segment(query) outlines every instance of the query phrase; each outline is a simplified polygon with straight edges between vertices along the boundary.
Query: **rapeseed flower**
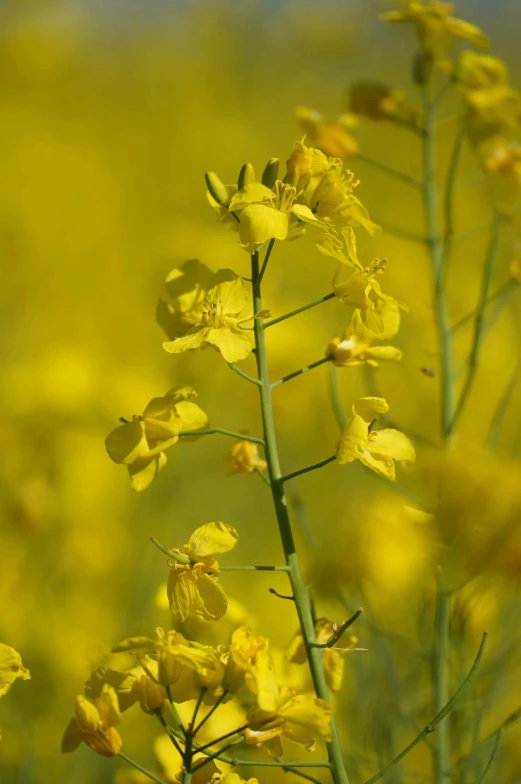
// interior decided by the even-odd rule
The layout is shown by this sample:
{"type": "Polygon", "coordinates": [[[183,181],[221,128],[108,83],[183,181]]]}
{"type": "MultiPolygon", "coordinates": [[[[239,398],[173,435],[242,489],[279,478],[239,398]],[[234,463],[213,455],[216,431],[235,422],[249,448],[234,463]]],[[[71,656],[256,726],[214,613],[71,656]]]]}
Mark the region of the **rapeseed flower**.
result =
{"type": "Polygon", "coordinates": [[[236,441],[225,458],[226,470],[228,474],[245,473],[249,474],[266,469],[267,465],[266,461],[260,457],[257,445],[249,441],[236,441]]]}
{"type": "Polygon", "coordinates": [[[194,326],[201,321],[204,301],[208,290],[212,284],[213,273],[207,266],[196,259],[187,261],[171,270],[166,279],[163,291],[159,298],[156,313],[156,317],[159,324],[165,332],[170,340],[183,336],[194,326]]]}
{"type": "MultiPolygon", "coordinates": [[[[205,702],[211,703],[222,694],[222,683],[224,668],[221,659],[221,652],[216,648],[190,641],[175,631],[168,631],[158,628],[156,632],[158,638],[134,637],[122,641],[113,648],[113,653],[124,653],[136,655],[139,665],[126,674],[136,680],[130,691],[135,701],[142,703],[142,672],[156,685],[156,694],[162,695],[167,686],[174,702],[180,704],[198,697],[202,688],[206,689],[205,702]]],[[[121,687],[115,686],[119,696],[125,700],[124,705],[130,707],[128,697],[128,681],[122,681],[121,687]]],[[[147,683],[150,693],[153,688],[147,683]]],[[[151,693],[151,701],[155,696],[151,693]]]]}
{"type": "Polygon", "coordinates": [[[358,149],[358,145],[350,132],[357,122],[356,117],[351,114],[345,114],[340,116],[337,121],[326,121],[320,113],[306,107],[299,107],[296,111],[297,122],[308,138],[325,155],[346,160],[354,155],[358,149]]]}
{"type": "Polygon", "coordinates": [[[259,705],[254,706],[247,714],[248,729],[243,732],[247,744],[252,745],[267,743],[269,752],[272,756],[279,757],[283,755],[283,750],[281,742],[282,736],[310,751],[315,749],[317,738],[328,743],[331,739],[331,730],[330,726],[332,713],[331,706],[323,700],[313,695],[300,694],[284,686],[279,692],[274,709],[270,711],[263,710],[259,705]]]}
{"type": "Polygon", "coordinates": [[[239,317],[247,301],[247,292],[245,284],[241,277],[229,269],[218,270],[211,280],[202,304],[198,322],[192,326],[184,336],[162,343],[168,353],[180,353],[210,345],[222,354],[226,361],[232,363],[246,358],[253,350],[253,340],[251,335],[242,329],[242,324],[253,319],[253,316],[239,317]]]}
{"type": "Polygon", "coordinates": [[[402,91],[381,83],[360,81],[350,85],[349,94],[349,109],[356,115],[362,115],[374,121],[389,121],[418,129],[420,123],[418,110],[406,105],[404,96],[402,91]]]}
{"type": "Polygon", "coordinates": [[[238,540],[238,534],[233,527],[221,522],[210,522],[198,528],[192,535],[187,544],[178,550],[172,551],[181,555],[185,562],[173,561],[167,584],[167,592],[171,611],[177,621],[184,622],[190,613],[206,620],[218,620],[225,615],[228,602],[227,597],[217,581],[219,566],[213,555],[230,551],[234,548],[238,540]]]}
{"type": "Polygon", "coordinates": [[[61,749],[64,753],[72,752],[83,742],[96,752],[107,757],[116,756],[122,748],[122,740],[114,726],[120,722],[120,715],[117,696],[113,688],[105,683],[99,697],[92,701],[81,695],[76,698],[75,709],[75,714],[67,727],[62,740],[61,749]]]}
{"type": "Polygon", "coordinates": [[[146,407],[142,415],[133,417],[131,422],[125,422],[110,433],[104,441],[108,455],[115,463],[127,465],[133,489],[139,491],[146,489],[166,463],[167,459],[163,451],[178,442],[182,431],[190,431],[202,429],[208,424],[208,416],[191,399],[197,395],[191,387],[171,388],[163,397],[153,398],[146,407]]]}
{"type": "Polygon", "coordinates": [[[392,23],[410,23],[415,25],[422,52],[437,62],[444,60],[454,39],[459,39],[467,41],[480,48],[487,48],[488,40],[485,35],[477,26],[452,16],[453,8],[451,4],[434,0],[428,0],[424,2],[417,0],[411,0],[405,11],[388,11],[381,16],[383,20],[392,23]]]}
{"type": "Polygon", "coordinates": [[[402,357],[401,350],[393,346],[371,346],[372,338],[368,337],[368,333],[363,324],[359,310],[355,310],[350,323],[345,329],[342,337],[335,337],[326,347],[326,356],[332,356],[334,364],[339,367],[352,367],[365,364],[377,368],[380,360],[390,360],[399,361],[402,357]]]}
{"type": "MultiPolygon", "coordinates": [[[[333,692],[339,692],[342,685],[344,673],[344,660],[343,653],[353,648],[358,643],[358,638],[346,632],[342,638],[342,648],[326,647],[321,650],[324,670],[328,687],[333,692]]],[[[295,633],[289,644],[286,656],[289,661],[296,664],[305,664],[308,660],[302,631],[300,627],[295,633]]],[[[321,645],[326,644],[333,637],[338,627],[326,618],[319,618],[315,624],[316,642],[321,645]]]]}
{"type": "Polygon", "coordinates": [[[387,402],[382,398],[376,397],[359,398],[353,405],[351,416],[348,421],[345,429],[336,446],[335,456],[340,464],[346,464],[358,460],[377,473],[393,481],[395,480],[395,469],[394,460],[403,461],[415,461],[415,450],[408,438],[400,431],[388,428],[376,431],[370,430],[371,425],[379,415],[387,413],[389,409],[387,402]]]}
{"type": "Polygon", "coordinates": [[[257,705],[264,710],[274,710],[278,696],[278,688],[275,676],[273,662],[269,653],[269,642],[267,638],[259,635],[255,635],[249,626],[241,626],[233,632],[226,663],[222,686],[227,692],[234,693],[245,684],[257,696],[257,705]]]}
{"type": "Polygon", "coordinates": [[[20,654],[13,648],[0,642],[0,697],[5,696],[13,684],[18,679],[25,680],[29,680],[31,677],[29,670],[23,666],[20,654]]]}

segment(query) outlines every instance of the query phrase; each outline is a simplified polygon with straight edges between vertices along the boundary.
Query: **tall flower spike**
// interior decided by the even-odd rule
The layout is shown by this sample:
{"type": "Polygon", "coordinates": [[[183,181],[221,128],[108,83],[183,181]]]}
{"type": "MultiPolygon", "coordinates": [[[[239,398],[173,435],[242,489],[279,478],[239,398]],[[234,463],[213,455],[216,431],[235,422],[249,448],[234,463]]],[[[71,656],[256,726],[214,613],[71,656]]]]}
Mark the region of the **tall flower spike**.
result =
{"type": "Polygon", "coordinates": [[[226,595],[217,582],[218,564],[213,555],[227,552],[234,548],[238,540],[238,534],[233,527],[221,522],[211,522],[200,527],[193,533],[188,542],[178,552],[187,556],[190,562],[186,564],[173,561],[167,584],[167,590],[171,611],[177,621],[184,622],[190,613],[206,620],[218,620],[225,615],[228,603],[226,595]]]}
{"type": "Polygon", "coordinates": [[[113,688],[106,684],[98,698],[92,701],[81,695],[76,698],[74,718],[70,721],[62,740],[61,750],[65,753],[73,752],[82,742],[87,744],[92,750],[103,756],[110,757],[118,754],[122,746],[122,740],[114,726],[120,722],[120,716],[117,696],[113,688]]]}
{"type": "Polygon", "coordinates": [[[171,388],[164,397],[152,398],[141,416],[134,416],[132,420],[118,427],[107,436],[105,444],[108,455],[114,463],[127,465],[133,488],[138,492],[146,489],[166,463],[167,459],[164,450],[177,443],[181,430],[190,431],[204,428],[208,423],[208,416],[190,399],[197,395],[191,387],[171,388]]]}
{"type": "Polygon", "coordinates": [[[239,317],[247,301],[248,296],[245,284],[241,277],[229,269],[218,270],[210,281],[208,290],[202,304],[200,320],[182,337],[163,343],[163,347],[167,352],[176,354],[210,345],[222,354],[226,361],[232,363],[246,358],[252,352],[253,342],[251,335],[243,330],[241,325],[246,322],[252,320],[253,316],[239,317]]]}
{"type": "Polygon", "coordinates": [[[402,433],[394,429],[370,430],[371,425],[378,416],[387,413],[389,409],[387,402],[382,398],[376,397],[359,398],[353,405],[351,416],[348,421],[345,429],[336,446],[335,456],[340,464],[346,464],[358,460],[373,471],[393,481],[395,480],[395,469],[394,460],[411,462],[415,460],[415,450],[408,438],[402,433]]]}

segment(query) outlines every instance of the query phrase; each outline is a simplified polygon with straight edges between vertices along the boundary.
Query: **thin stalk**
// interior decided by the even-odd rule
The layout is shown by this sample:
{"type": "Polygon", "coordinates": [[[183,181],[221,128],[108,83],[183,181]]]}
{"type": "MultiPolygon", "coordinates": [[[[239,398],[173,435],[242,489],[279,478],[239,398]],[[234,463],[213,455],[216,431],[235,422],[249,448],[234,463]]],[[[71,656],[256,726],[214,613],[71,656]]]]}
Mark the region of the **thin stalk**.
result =
{"type": "MultiPolygon", "coordinates": [[[[301,575],[284,488],[279,460],[272,406],[265,337],[265,325],[257,319],[254,325],[258,377],[261,382],[259,390],[265,445],[265,452],[273,502],[286,563],[290,567],[288,573],[299,621],[303,636],[307,657],[316,694],[320,698],[329,702],[329,695],[320,651],[311,647],[316,640],[314,625],[305,583],[301,575]]],[[[331,722],[331,740],[327,745],[332,774],[335,784],[349,784],[334,718],[331,722]]],[[[252,289],[254,312],[262,311],[262,300],[259,276],[259,263],[258,254],[254,253],[251,258],[252,278],[252,289]]]]}
{"type": "Polygon", "coordinates": [[[259,286],[263,278],[275,243],[275,239],[271,239],[268,245],[261,269],[259,275],[259,286]]]}
{"type": "Polygon", "coordinates": [[[487,439],[487,449],[491,451],[497,449],[501,436],[505,419],[511,399],[521,376],[521,360],[518,360],[495,410],[491,423],[487,439]]]}
{"type": "Polygon", "coordinates": [[[271,386],[272,389],[305,373],[327,362],[329,362],[333,359],[333,355],[328,355],[298,370],[291,373],[272,383],[271,386]]]}
{"type": "Polygon", "coordinates": [[[356,152],[355,159],[366,163],[374,168],[376,168],[413,187],[418,190],[422,190],[422,182],[418,179],[384,164],[362,153],[356,152]]]}
{"type": "Polygon", "coordinates": [[[459,125],[452,150],[445,184],[444,201],[445,242],[444,253],[446,262],[450,252],[450,246],[452,242],[454,234],[454,227],[453,223],[454,217],[454,199],[456,175],[466,130],[466,124],[462,121],[459,125]]]}
{"type": "Polygon", "coordinates": [[[181,553],[174,550],[169,549],[155,538],[156,537],[150,536],[150,541],[162,552],[170,558],[175,561],[182,564],[187,565],[192,563],[189,557],[181,553]]]}
{"type": "MultiPolygon", "coordinates": [[[[228,694],[227,690],[223,690],[223,692],[216,701],[209,711],[194,729],[193,732],[193,737],[197,734],[206,722],[213,714],[217,709],[228,694]]],[[[205,747],[199,747],[199,751],[204,750],[205,747]]]]}
{"type": "Polygon", "coordinates": [[[200,747],[199,751],[203,752],[220,742],[234,736],[247,729],[248,725],[246,724],[228,732],[222,735],[208,743],[200,747]]]}
{"type": "Polygon", "coordinates": [[[195,736],[195,725],[200,708],[207,690],[205,687],[202,687],[197,701],[196,703],[191,721],[188,727],[188,732],[195,736]]]}
{"type": "Polygon", "coordinates": [[[485,632],[482,637],[481,644],[473,664],[467,676],[458,689],[437,714],[403,751],[399,754],[386,766],[371,778],[364,783],[371,784],[381,779],[421,742],[431,733],[435,731],[440,723],[454,707],[473,680],[480,663],[486,645],[487,633],[485,632]]]}
{"type": "MultiPolygon", "coordinates": [[[[312,302],[298,308],[283,315],[265,322],[264,321],[263,328],[265,329],[297,315],[316,306],[334,298],[335,296],[334,292],[332,292],[312,302]]],[[[254,332],[257,325],[256,323],[254,326],[254,332]]]]}
{"type": "Polygon", "coordinates": [[[184,753],[181,747],[178,742],[178,739],[172,731],[162,714],[160,709],[157,709],[154,713],[163,727],[167,733],[172,743],[183,759],[184,753]]]}
{"type": "Polygon", "coordinates": [[[360,608],[355,611],[353,615],[342,624],[338,628],[330,639],[325,643],[321,644],[315,643],[313,647],[320,648],[331,648],[335,646],[337,642],[339,642],[342,636],[345,632],[358,618],[363,612],[363,608],[360,608]]]}
{"type": "MultiPolygon", "coordinates": [[[[192,769],[192,774],[197,772],[206,765],[210,762],[215,759],[222,759],[223,753],[238,744],[244,742],[244,738],[242,737],[237,739],[236,739],[230,743],[213,753],[208,755],[206,759],[197,764],[193,770],[192,769]]],[[[237,764],[236,760],[233,764],[237,764]]]]}
{"type": "Polygon", "coordinates": [[[142,766],[122,752],[120,751],[117,756],[118,756],[133,767],[139,771],[158,784],[164,784],[164,780],[159,778],[142,766]]]}
{"type": "Polygon", "coordinates": [[[235,372],[243,378],[253,384],[258,385],[260,382],[256,379],[245,372],[238,366],[234,363],[228,363],[228,366],[235,372]]]}
{"type": "MultiPolygon", "coordinates": [[[[501,733],[510,726],[517,722],[521,719],[521,707],[509,715],[495,730],[479,742],[478,747],[483,746],[496,737],[498,733],[501,733]]],[[[450,771],[455,771],[467,762],[470,756],[471,755],[465,755],[456,761],[450,771]]]]}
{"type": "Polygon", "coordinates": [[[432,263],[434,307],[440,356],[440,364],[441,434],[444,442],[450,439],[453,416],[452,348],[445,289],[445,253],[444,244],[440,232],[435,175],[436,167],[435,132],[435,112],[428,95],[427,86],[422,90],[424,126],[422,158],[423,162],[423,201],[427,239],[432,263]]]}
{"type": "MultiPolygon", "coordinates": [[[[435,625],[435,636],[436,642],[434,654],[435,698],[435,708],[438,714],[447,702],[449,693],[448,672],[448,664],[450,649],[449,625],[450,621],[450,595],[443,589],[441,573],[439,575],[435,625]]],[[[450,757],[450,722],[447,718],[444,722],[440,720],[435,757],[435,784],[443,784],[448,772],[450,757]]]]}
{"type": "Polygon", "coordinates": [[[499,231],[501,220],[500,214],[496,212],[493,219],[489,243],[484,264],[480,292],[475,317],[473,335],[467,375],[454,413],[451,428],[455,426],[464,408],[473,384],[477,368],[484,323],[484,313],[487,302],[493,267],[499,239],[499,231]]]}
{"type": "Polygon", "coordinates": [[[236,566],[233,565],[229,566],[220,566],[218,571],[281,571],[285,572],[289,571],[289,567],[286,565],[275,566],[269,565],[242,565],[236,566]]]}
{"type": "Polygon", "coordinates": [[[187,431],[183,431],[178,434],[179,437],[219,434],[225,435],[229,437],[262,445],[264,444],[263,439],[236,432],[221,428],[211,428],[209,429],[187,431]]]}
{"type": "Polygon", "coordinates": [[[329,382],[331,402],[336,421],[338,426],[342,432],[345,428],[348,420],[343,404],[341,394],[337,368],[333,365],[329,365],[329,382]]]}
{"type": "Polygon", "coordinates": [[[270,486],[270,482],[269,479],[259,467],[255,467],[255,472],[257,473],[267,486],[270,486]]]}
{"type": "Polygon", "coordinates": [[[337,458],[333,455],[317,463],[298,470],[284,476],[280,478],[280,482],[283,483],[298,476],[312,471],[320,468],[332,462],[337,458]]]}
{"type": "Polygon", "coordinates": [[[498,730],[496,734],[495,741],[488,761],[484,771],[477,784],[483,784],[490,770],[496,756],[501,738],[502,732],[501,730],[498,730]]]}
{"type": "Polygon", "coordinates": [[[308,762],[294,761],[286,762],[247,760],[237,759],[235,762],[236,766],[262,767],[295,768],[319,768],[328,769],[332,767],[331,762],[308,762]]]}
{"type": "Polygon", "coordinates": [[[174,703],[171,690],[171,685],[166,685],[166,691],[169,703],[170,709],[174,718],[178,725],[184,739],[186,736],[186,731],[183,723],[180,718],[174,703]]]}

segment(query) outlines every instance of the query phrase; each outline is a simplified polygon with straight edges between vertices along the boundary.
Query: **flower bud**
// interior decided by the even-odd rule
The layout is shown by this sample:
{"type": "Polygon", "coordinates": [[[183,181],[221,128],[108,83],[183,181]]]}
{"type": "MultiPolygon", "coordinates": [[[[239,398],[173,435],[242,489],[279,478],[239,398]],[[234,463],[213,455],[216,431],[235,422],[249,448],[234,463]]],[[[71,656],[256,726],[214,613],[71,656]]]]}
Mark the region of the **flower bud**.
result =
{"type": "Polygon", "coordinates": [[[243,165],[239,174],[237,183],[238,185],[238,189],[241,190],[245,186],[255,182],[255,172],[252,164],[248,163],[243,165]]]}
{"type": "Polygon", "coordinates": [[[267,163],[262,174],[262,184],[269,188],[273,188],[278,176],[279,166],[280,161],[276,158],[271,158],[267,163]]]}
{"type": "Polygon", "coordinates": [[[228,193],[226,188],[220,179],[214,172],[210,171],[205,173],[205,179],[209,193],[217,203],[223,206],[227,206],[228,200],[228,193]]]}

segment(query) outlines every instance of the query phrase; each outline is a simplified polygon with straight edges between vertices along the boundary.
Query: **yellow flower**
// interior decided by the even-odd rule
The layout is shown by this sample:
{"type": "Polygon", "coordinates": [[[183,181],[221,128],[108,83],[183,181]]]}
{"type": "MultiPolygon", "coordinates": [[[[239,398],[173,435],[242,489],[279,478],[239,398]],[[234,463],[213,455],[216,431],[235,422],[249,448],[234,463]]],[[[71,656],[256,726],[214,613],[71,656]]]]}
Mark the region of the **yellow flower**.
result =
{"type": "Polygon", "coordinates": [[[126,422],[114,430],[107,436],[105,444],[108,455],[115,463],[127,465],[133,488],[137,491],[143,491],[150,484],[167,462],[164,450],[178,442],[180,432],[198,430],[209,424],[207,416],[200,407],[190,400],[197,395],[191,387],[169,389],[165,396],[151,399],[141,416],[134,416],[130,422],[126,422]]]}
{"type": "Polygon", "coordinates": [[[521,283],[521,257],[518,257],[512,261],[509,267],[510,273],[515,280],[521,283]]]}
{"type": "Polygon", "coordinates": [[[118,701],[115,691],[110,685],[105,684],[98,698],[92,701],[81,695],[76,698],[75,709],[75,715],[67,727],[62,740],[61,750],[65,753],[73,752],[83,741],[96,752],[104,756],[109,757],[117,755],[122,748],[122,741],[120,735],[114,727],[120,720],[118,701]]]}
{"type": "Polygon", "coordinates": [[[386,260],[375,259],[366,269],[360,265],[345,280],[341,280],[343,265],[339,265],[333,277],[333,290],[337,298],[344,304],[355,308],[358,312],[356,318],[360,335],[367,339],[386,339],[393,334],[389,335],[390,330],[399,324],[399,309],[408,310],[405,305],[382,291],[377,276],[385,271],[386,260]]]}
{"type": "Polygon", "coordinates": [[[495,176],[505,177],[509,177],[521,185],[521,146],[518,142],[509,141],[501,137],[494,139],[482,148],[484,155],[484,167],[488,174],[495,176]]]}
{"type": "Polygon", "coordinates": [[[202,305],[200,320],[182,337],[163,343],[163,347],[170,353],[181,353],[209,345],[220,351],[226,361],[232,363],[246,358],[252,352],[253,342],[251,335],[240,327],[242,323],[252,320],[253,316],[238,318],[247,301],[246,287],[243,279],[231,270],[225,269],[217,271],[211,280],[202,305]]]}
{"type": "Polygon", "coordinates": [[[366,364],[377,368],[380,360],[401,360],[403,354],[399,349],[392,346],[371,346],[372,338],[367,338],[367,331],[363,325],[359,310],[355,310],[351,322],[346,328],[342,336],[333,339],[326,348],[326,356],[332,355],[334,364],[339,367],[350,367],[366,364]]]}
{"type": "Polygon", "coordinates": [[[238,534],[233,527],[221,522],[212,522],[199,527],[191,536],[188,543],[175,552],[185,555],[190,563],[180,563],[176,561],[172,563],[167,585],[167,590],[171,611],[177,621],[184,622],[190,613],[206,620],[218,620],[225,615],[228,602],[227,597],[217,581],[219,566],[213,555],[230,551],[234,548],[238,540],[238,534]]]}
{"type": "Polygon", "coordinates": [[[155,703],[157,708],[162,706],[159,698],[163,695],[164,687],[169,687],[173,701],[179,704],[198,697],[202,688],[206,689],[205,702],[211,703],[222,694],[222,682],[224,671],[220,652],[215,648],[186,640],[179,632],[171,631],[165,633],[163,629],[157,628],[157,639],[142,637],[129,638],[114,646],[113,652],[133,654],[138,657],[139,666],[129,672],[138,681],[137,685],[132,687],[134,698],[145,704],[144,711],[155,703]],[[144,671],[151,683],[146,683],[141,676],[144,671]],[[149,692],[144,692],[143,686],[147,688],[149,692]],[[151,684],[155,685],[155,692],[151,684]]]}
{"type": "Polygon", "coordinates": [[[307,138],[320,150],[328,156],[345,160],[357,152],[358,146],[356,141],[349,132],[356,123],[356,118],[352,115],[347,114],[340,117],[337,122],[326,121],[319,112],[303,107],[299,107],[296,112],[298,125],[305,133],[307,138]]]}
{"type": "Polygon", "coordinates": [[[204,301],[213,277],[213,272],[205,265],[196,259],[191,259],[174,268],[167,277],[164,286],[164,290],[158,301],[156,316],[158,322],[170,340],[183,336],[194,326],[201,322],[204,301]]]}
{"type": "Polygon", "coordinates": [[[281,743],[281,737],[285,737],[310,751],[314,750],[317,738],[327,742],[331,741],[331,706],[323,700],[314,696],[298,694],[293,690],[284,687],[280,690],[275,709],[271,711],[262,710],[258,705],[253,707],[247,714],[248,729],[243,732],[248,745],[255,745],[266,742],[270,754],[276,757],[283,756],[283,749],[281,743]]]}
{"type": "MultiPolygon", "coordinates": [[[[327,225],[332,228],[346,226],[363,226],[371,236],[377,236],[382,229],[370,220],[368,212],[361,202],[353,193],[359,184],[352,172],[348,170],[343,171],[341,161],[337,159],[331,159],[333,165],[325,173],[312,176],[306,186],[297,197],[297,203],[307,207],[314,219],[315,223],[327,225]]],[[[306,215],[298,213],[298,217],[306,222],[306,215]]]]}
{"type": "Polygon", "coordinates": [[[254,634],[248,626],[241,626],[233,632],[231,643],[226,661],[225,671],[222,685],[225,690],[231,693],[235,693],[245,684],[257,697],[257,705],[264,710],[270,711],[275,710],[279,692],[274,673],[273,662],[269,653],[269,642],[267,638],[254,634]]]}
{"type": "Polygon", "coordinates": [[[257,445],[248,441],[236,441],[225,458],[226,469],[228,474],[243,473],[252,473],[266,469],[267,465],[266,461],[260,457],[258,450],[257,445]]]}
{"type": "Polygon", "coordinates": [[[0,697],[5,696],[13,684],[17,679],[25,680],[29,680],[31,677],[29,670],[23,667],[21,657],[15,649],[0,642],[0,697]]]}
{"type": "MultiPolygon", "coordinates": [[[[332,647],[322,648],[322,658],[327,684],[330,690],[334,692],[340,691],[342,685],[344,670],[344,660],[342,653],[354,647],[359,639],[351,634],[345,633],[342,638],[342,649],[332,647]]],[[[286,655],[289,661],[296,664],[305,664],[308,660],[301,628],[299,628],[295,633],[288,647],[286,655]]],[[[316,640],[318,644],[326,644],[338,629],[332,622],[325,618],[321,618],[315,623],[316,640]]]]}
{"type": "Polygon", "coordinates": [[[353,405],[351,416],[342,435],[337,444],[335,455],[340,464],[346,464],[358,459],[365,465],[390,480],[395,480],[395,471],[394,460],[403,461],[415,461],[415,450],[408,438],[402,432],[392,429],[384,429],[376,431],[370,431],[370,426],[379,415],[387,413],[389,409],[387,402],[383,398],[375,397],[359,398],[353,405]]]}
{"type": "Polygon", "coordinates": [[[354,83],[350,86],[349,97],[349,108],[353,113],[365,116],[375,121],[387,120],[416,128],[420,123],[418,111],[406,105],[403,93],[398,89],[378,83],[360,81],[354,83]]]}
{"type": "Polygon", "coordinates": [[[410,0],[406,11],[390,11],[381,15],[385,21],[393,23],[410,23],[415,24],[422,51],[437,61],[443,60],[447,54],[454,38],[458,38],[469,42],[481,48],[488,48],[488,39],[479,28],[463,20],[455,18],[451,15],[453,10],[452,5],[436,0],[431,0],[425,3],[417,0],[410,0]]]}
{"type": "Polygon", "coordinates": [[[239,239],[244,250],[251,254],[267,241],[273,239],[281,241],[298,239],[304,233],[302,228],[290,226],[290,219],[293,215],[297,220],[320,225],[319,221],[307,206],[295,203],[297,188],[277,179],[272,190],[259,183],[254,183],[246,185],[234,196],[230,203],[230,211],[239,216],[239,239]]]}

